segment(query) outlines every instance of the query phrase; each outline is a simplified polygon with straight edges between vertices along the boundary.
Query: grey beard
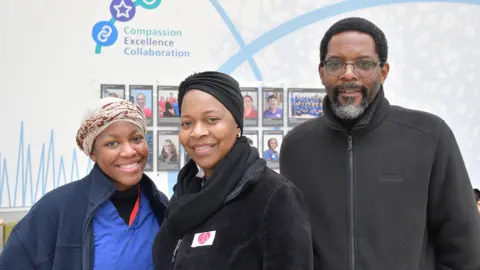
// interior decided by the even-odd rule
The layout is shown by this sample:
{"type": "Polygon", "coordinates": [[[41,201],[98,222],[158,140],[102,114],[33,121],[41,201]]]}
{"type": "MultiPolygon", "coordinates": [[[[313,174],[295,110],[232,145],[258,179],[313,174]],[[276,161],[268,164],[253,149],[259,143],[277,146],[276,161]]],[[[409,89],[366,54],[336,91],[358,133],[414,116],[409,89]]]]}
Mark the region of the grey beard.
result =
{"type": "Polygon", "coordinates": [[[353,120],[359,118],[364,112],[368,106],[368,102],[364,96],[360,105],[357,105],[353,104],[354,100],[355,99],[347,100],[346,100],[345,104],[342,105],[337,102],[339,101],[332,102],[332,112],[339,118],[345,120],[353,120]]]}

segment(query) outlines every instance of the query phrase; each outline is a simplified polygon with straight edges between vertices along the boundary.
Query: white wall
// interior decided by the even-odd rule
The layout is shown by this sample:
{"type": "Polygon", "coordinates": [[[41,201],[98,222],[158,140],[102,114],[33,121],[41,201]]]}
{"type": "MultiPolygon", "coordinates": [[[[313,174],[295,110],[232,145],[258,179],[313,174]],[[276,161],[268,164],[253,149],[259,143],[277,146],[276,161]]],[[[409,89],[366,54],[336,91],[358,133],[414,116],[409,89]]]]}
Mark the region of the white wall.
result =
{"type": "MultiPolygon", "coordinates": [[[[480,128],[479,111],[480,95],[477,65],[480,61],[480,1],[465,1],[473,4],[435,2],[427,3],[400,3],[413,1],[325,1],[312,0],[292,1],[270,0],[205,1],[165,0],[155,9],[149,10],[137,6],[135,17],[129,22],[115,22],[120,37],[112,46],[102,48],[101,54],[95,54],[95,44],[92,38],[92,29],[96,22],[111,19],[108,0],[58,1],[21,1],[5,0],[0,11],[0,36],[0,78],[1,86],[0,113],[2,128],[0,147],[1,160],[0,181],[8,176],[8,185],[4,180],[0,207],[31,205],[30,186],[35,190],[43,142],[47,151],[53,129],[54,134],[55,154],[51,162],[59,174],[60,156],[64,158],[66,179],[70,181],[75,135],[85,106],[99,97],[99,83],[132,84],[178,84],[185,77],[195,71],[218,70],[229,72],[243,84],[260,81],[315,87],[321,87],[317,72],[319,43],[324,32],[334,21],[347,16],[363,16],[375,22],[386,34],[389,42],[391,71],[385,87],[387,96],[391,103],[432,112],[444,118],[454,130],[474,185],[480,186],[480,128]],[[176,49],[190,52],[190,58],[131,56],[124,55],[124,28],[128,27],[142,29],[174,29],[182,32],[182,37],[173,37],[176,49]],[[26,201],[22,202],[21,181],[17,186],[17,197],[14,202],[16,176],[21,180],[22,162],[18,160],[21,121],[24,128],[23,138],[25,155],[29,145],[31,153],[32,184],[27,184],[26,201]],[[221,18],[223,10],[241,38],[236,40],[226,22],[221,18]],[[10,205],[7,196],[7,189],[11,191],[10,205]],[[247,49],[238,54],[240,48],[246,45],[247,49]],[[253,56],[251,62],[247,61],[249,53],[253,56]],[[380,5],[373,2],[395,3],[380,5]]],[[[163,191],[169,192],[168,173],[150,173],[163,191]]],[[[87,167],[87,159],[77,150],[80,177],[84,175],[87,167]]],[[[48,189],[53,188],[53,175],[50,167],[48,189]]]]}

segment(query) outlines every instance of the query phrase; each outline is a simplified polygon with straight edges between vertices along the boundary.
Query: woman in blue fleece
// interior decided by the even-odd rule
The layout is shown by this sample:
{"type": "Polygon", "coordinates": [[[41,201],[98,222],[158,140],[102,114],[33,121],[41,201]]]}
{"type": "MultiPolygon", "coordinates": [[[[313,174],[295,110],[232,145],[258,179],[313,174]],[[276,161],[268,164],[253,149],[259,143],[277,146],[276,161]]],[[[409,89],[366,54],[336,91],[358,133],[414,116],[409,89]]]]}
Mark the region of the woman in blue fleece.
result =
{"type": "Polygon", "coordinates": [[[153,240],[161,225],[165,215],[167,197],[156,188],[152,180],[143,173],[149,153],[145,138],[146,122],[144,112],[131,102],[116,98],[106,98],[100,100],[89,109],[78,131],[76,139],[79,148],[95,162],[94,168],[85,178],[60,187],[46,194],[33,206],[29,212],[14,228],[0,257],[0,269],[31,270],[29,269],[54,270],[153,269],[152,255],[151,251],[153,240]]]}

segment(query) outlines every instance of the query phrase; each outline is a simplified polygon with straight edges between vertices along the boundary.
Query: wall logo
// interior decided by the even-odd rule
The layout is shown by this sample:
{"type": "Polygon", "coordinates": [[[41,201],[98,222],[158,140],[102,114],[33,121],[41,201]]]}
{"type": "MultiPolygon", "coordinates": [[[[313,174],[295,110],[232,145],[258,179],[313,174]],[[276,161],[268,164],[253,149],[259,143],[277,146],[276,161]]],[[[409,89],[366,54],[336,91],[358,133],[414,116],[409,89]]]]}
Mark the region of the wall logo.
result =
{"type": "Polygon", "coordinates": [[[95,53],[100,54],[103,47],[108,47],[121,42],[125,46],[123,51],[124,55],[131,56],[146,56],[169,57],[190,57],[190,51],[177,48],[177,43],[183,36],[183,32],[179,30],[167,28],[168,29],[162,29],[143,27],[133,27],[128,25],[124,25],[120,32],[115,25],[116,22],[123,23],[131,22],[139,11],[139,8],[150,10],[157,8],[161,4],[161,0],[113,0],[110,4],[110,13],[112,17],[109,21],[98,21],[93,27],[92,32],[92,37],[95,42],[95,53]]]}

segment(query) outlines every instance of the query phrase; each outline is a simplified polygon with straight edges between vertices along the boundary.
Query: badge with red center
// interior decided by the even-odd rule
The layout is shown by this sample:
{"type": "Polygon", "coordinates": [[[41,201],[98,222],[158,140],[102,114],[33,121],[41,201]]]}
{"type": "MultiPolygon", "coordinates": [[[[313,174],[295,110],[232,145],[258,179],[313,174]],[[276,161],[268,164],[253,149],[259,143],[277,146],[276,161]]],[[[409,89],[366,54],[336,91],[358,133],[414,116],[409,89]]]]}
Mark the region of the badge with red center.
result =
{"type": "Polygon", "coordinates": [[[193,241],[191,247],[210,246],[212,245],[214,240],[216,231],[210,231],[208,232],[196,233],[194,236],[193,241]]]}

